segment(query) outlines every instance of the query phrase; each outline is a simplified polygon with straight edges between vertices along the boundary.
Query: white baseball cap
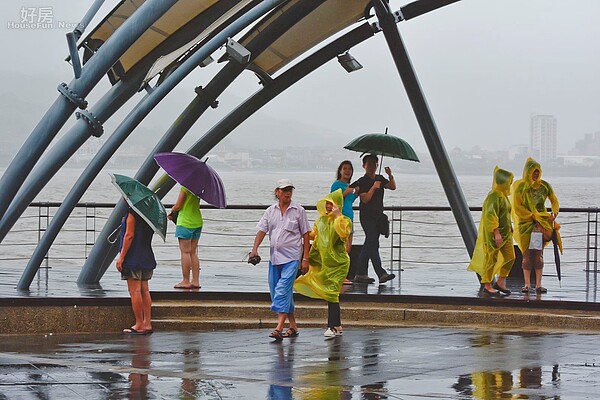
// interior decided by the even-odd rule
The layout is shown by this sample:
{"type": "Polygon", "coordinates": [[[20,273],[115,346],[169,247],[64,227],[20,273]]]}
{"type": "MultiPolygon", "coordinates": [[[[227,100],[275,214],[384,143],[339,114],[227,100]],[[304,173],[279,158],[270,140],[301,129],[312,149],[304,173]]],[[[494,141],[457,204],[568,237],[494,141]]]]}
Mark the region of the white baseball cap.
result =
{"type": "Polygon", "coordinates": [[[290,179],[281,179],[277,181],[275,189],[283,189],[289,187],[295,188],[290,179]]]}

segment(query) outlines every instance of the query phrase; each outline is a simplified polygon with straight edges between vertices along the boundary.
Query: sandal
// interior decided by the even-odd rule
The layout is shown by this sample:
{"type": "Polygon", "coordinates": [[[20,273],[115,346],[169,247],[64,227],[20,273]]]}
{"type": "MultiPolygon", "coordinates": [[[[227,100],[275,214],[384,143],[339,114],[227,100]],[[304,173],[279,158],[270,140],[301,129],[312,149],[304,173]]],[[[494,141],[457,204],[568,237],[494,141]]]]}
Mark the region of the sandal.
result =
{"type": "Polygon", "coordinates": [[[543,287],[540,287],[536,288],[536,293],[540,294],[543,293],[547,293],[547,289],[543,287]]]}
{"type": "Polygon", "coordinates": [[[530,289],[530,287],[528,286],[524,286],[521,290],[522,293],[529,293],[530,289]]]}
{"type": "Polygon", "coordinates": [[[275,329],[274,331],[269,334],[269,336],[277,341],[281,341],[283,338],[282,331],[280,330],[275,329]]]}
{"type": "Polygon", "coordinates": [[[283,338],[287,338],[300,336],[299,335],[299,331],[295,328],[289,327],[282,335],[283,338]]]}

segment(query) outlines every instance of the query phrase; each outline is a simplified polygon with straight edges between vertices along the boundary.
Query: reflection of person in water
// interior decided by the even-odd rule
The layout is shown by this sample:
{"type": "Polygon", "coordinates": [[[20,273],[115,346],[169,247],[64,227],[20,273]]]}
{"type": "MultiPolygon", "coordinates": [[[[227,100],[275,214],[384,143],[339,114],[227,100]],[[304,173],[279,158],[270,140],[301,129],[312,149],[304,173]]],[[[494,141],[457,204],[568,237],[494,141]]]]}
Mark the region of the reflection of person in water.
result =
{"type": "MultiPolygon", "coordinates": [[[[379,355],[381,351],[381,345],[379,337],[372,337],[372,338],[363,342],[364,346],[363,353],[363,363],[362,361],[363,376],[375,376],[380,372],[379,359],[379,355]]],[[[366,400],[373,400],[387,398],[387,390],[385,386],[385,382],[377,382],[361,386],[361,399],[366,400]]]]}
{"type": "MultiPolygon", "coordinates": [[[[133,345],[132,367],[138,369],[148,369],[151,364],[150,355],[151,353],[149,344],[150,338],[149,336],[136,336],[131,338],[134,340],[133,345]]],[[[148,399],[148,394],[147,387],[149,383],[148,374],[130,373],[129,376],[130,385],[128,399],[148,399]]]]}
{"type": "Polygon", "coordinates": [[[483,371],[471,373],[471,376],[473,385],[472,396],[475,399],[487,400],[488,399],[498,399],[505,398],[506,394],[512,390],[513,386],[513,377],[510,371],[483,371]]]}
{"type": "MultiPolygon", "coordinates": [[[[200,367],[200,352],[199,348],[188,348],[183,350],[183,371],[189,373],[195,373],[199,371],[200,367]]],[[[200,394],[198,390],[199,381],[195,379],[182,378],[181,383],[181,398],[186,399],[188,398],[193,399],[199,398],[200,394]]]]}
{"type": "Polygon", "coordinates": [[[295,345],[292,340],[287,348],[288,354],[286,358],[283,342],[277,343],[277,358],[271,370],[271,384],[267,396],[267,400],[291,400],[292,398],[293,366],[295,345]],[[288,382],[291,384],[287,385],[282,384],[288,382]]]}
{"type": "Polygon", "coordinates": [[[352,386],[343,386],[348,380],[348,369],[345,364],[348,361],[349,345],[341,341],[328,341],[328,362],[323,364],[317,364],[309,370],[302,376],[303,384],[308,389],[303,389],[300,393],[299,398],[309,400],[317,399],[338,400],[348,400],[352,399],[352,386]]]}

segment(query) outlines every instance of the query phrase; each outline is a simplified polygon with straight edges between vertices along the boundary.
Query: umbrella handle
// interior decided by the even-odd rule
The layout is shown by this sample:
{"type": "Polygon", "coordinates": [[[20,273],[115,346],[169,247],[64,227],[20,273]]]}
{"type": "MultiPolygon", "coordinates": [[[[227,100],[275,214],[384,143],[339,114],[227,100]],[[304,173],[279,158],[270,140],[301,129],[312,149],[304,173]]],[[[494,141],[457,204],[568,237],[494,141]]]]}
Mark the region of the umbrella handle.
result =
{"type": "Polygon", "coordinates": [[[118,239],[118,235],[113,238],[115,239],[112,239],[114,234],[119,231],[120,231],[121,227],[121,225],[118,226],[120,227],[118,227],[114,230],[107,236],[107,240],[110,244],[114,244],[117,240],[118,239]]]}

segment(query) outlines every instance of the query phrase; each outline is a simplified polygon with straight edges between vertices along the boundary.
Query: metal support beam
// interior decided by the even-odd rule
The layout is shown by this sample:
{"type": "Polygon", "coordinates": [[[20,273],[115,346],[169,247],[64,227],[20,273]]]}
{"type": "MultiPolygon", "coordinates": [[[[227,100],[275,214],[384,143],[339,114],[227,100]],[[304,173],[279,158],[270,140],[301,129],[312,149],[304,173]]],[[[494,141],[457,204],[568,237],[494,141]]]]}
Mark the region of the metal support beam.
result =
{"type": "MultiPolygon", "coordinates": [[[[206,110],[210,107],[214,108],[218,105],[217,99],[226,89],[244,70],[246,65],[240,63],[236,60],[232,60],[217,74],[205,88],[200,87],[195,90],[197,96],[176,120],[147,158],[135,177],[138,181],[147,184],[158,171],[158,167],[153,158],[154,153],[171,151],[206,110]]],[[[109,266],[116,253],[116,247],[109,244],[105,239],[115,228],[111,228],[114,224],[118,224],[123,213],[123,205],[120,205],[111,215],[108,219],[85,263],[78,279],[78,284],[97,284],[109,266]]],[[[269,25],[255,38],[247,44],[247,50],[255,57],[268,48],[272,43],[313,10],[326,0],[306,0],[296,3],[274,22],[269,25]]]]}
{"type": "MultiPolygon", "coordinates": [[[[90,111],[82,110],[76,112],[77,119],[87,124],[76,123],[50,151],[45,154],[25,181],[12,201],[5,216],[0,222],[0,240],[1,242],[14,224],[41,190],[62,166],[90,136],[98,136],[102,134],[103,128],[101,123],[106,121],[128,100],[138,91],[149,69],[160,56],[175,50],[188,43],[192,40],[226,12],[235,0],[221,0],[218,7],[214,7],[191,20],[186,25],[170,36],[141,60],[129,71],[127,75],[117,82],[90,111]]],[[[63,90],[76,101],[77,97],[69,93],[66,84],[63,90]]]]}
{"type": "MultiPolygon", "coordinates": [[[[234,36],[261,16],[286,0],[265,0],[256,6],[209,39],[204,46],[191,56],[160,85],[150,94],[146,95],[142,101],[132,110],[107,141],[82,174],[57,211],[47,230],[35,250],[26,268],[37,268],[64,224],[79,200],[100,171],[121,144],[157,104],[180,82],[204,60],[226,42],[227,37],[234,36]]],[[[31,281],[22,278],[17,286],[21,289],[27,289],[31,281]]]]}
{"type": "MultiPolygon", "coordinates": [[[[374,35],[372,28],[368,23],[364,23],[316,52],[294,66],[272,81],[226,116],[189,149],[188,153],[200,158],[204,156],[232,131],[266,104],[297,82],[327,62],[335,58],[340,54],[374,35]]],[[[92,265],[101,265],[101,268],[94,273],[88,272],[84,275],[80,275],[79,283],[97,284],[118,252],[118,247],[114,244],[110,244],[105,240],[108,236],[118,225],[121,217],[125,210],[125,204],[121,202],[108,219],[102,231],[97,238],[98,247],[91,251],[97,254],[97,257],[89,256],[87,262],[90,266],[87,271],[93,271],[92,265]]],[[[153,188],[159,197],[163,198],[173,187],[176,183],[165,174],[159,180],[153,188]]],[[[153,174],[157,171],[156,165],[153,161],[149,166],[145,164],[135,177],[151,172],[153,174]]],[[[183,118],[184,112],[178,121],[183,118]]],[[[145,179],[151,180],[146,175],[145,179]]],[[[191,103],[189,107],[194,107],[191,103]]]]}
{"type": "Polygon", "coordinates": [[[431,113],[406,49],[402,40],[395,22],[395,18],[388,5],[384,0],[373,0],[374,7],[387,43],[404,86],[439,176],[468,252],[472,257],[477,235],[477,231],[466,201],[431,113]]]}
{"type": "MultiPolygon", "coordinates": [[[[79,116],[77,122],[35,166],[23,184],[8,208],[5,216],[0,222],[0,241],[2,241],[30,204],[48,182],[81,146],[92,136],[100,136],[103,130],[101,123],[107,120],[137,92],[148,69],[144,69],[131,76],[126,80],[121,80],[106,93],[90,111],[82,110],[78,112],[79,116]]],[[[31,273],[36,274],[37,268],[31,273]]]]}
{"type": "MultiPolygon", "coordinates": [[[[98,82],[126,50],[159,18],[178,0],[147,0],[131,17],[127,19],[88,62],[83,68],[80,78],[73,80],[68,86],[72,92],[84,99],[98,82]]],[[[77,106],[65,97],[60,95],[31,133],[0,179],[0,219],[2,219],[7,209],[22,183],[68,118],[75,110],[77,106]]]]}

